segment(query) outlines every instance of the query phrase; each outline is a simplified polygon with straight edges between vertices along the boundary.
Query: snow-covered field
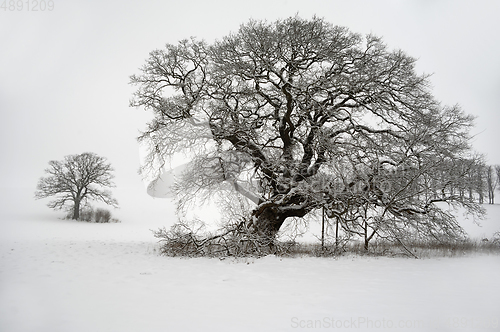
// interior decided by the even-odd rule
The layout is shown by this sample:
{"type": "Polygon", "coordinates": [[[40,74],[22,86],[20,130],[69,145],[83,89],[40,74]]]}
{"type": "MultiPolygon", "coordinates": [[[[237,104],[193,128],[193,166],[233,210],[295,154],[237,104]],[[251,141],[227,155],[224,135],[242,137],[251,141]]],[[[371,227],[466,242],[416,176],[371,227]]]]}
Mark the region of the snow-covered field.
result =
{"type": "MultiPolygon", "coordinates": [[[[140,213],[134,218],[119,217],[123,223],[99,224],[61,220],[52,212],[7,207],[14,198],[2,195],[2,210],[0,214],[0,331],[94,332],[105,331],[292,331],[315,330],[464,331],[500,331],[500,256],[477,255],[468,257],[423,259],[362,257],[320,258],[279,258],[270,256],[260,259],[235,260],[166,258],[158,255],[156,240],[148,229],[161,226],[140,213]]],[[[488,237],[500,228],[500,205],[489,207],[489,217],[481,229],[466,220],[468,230],[476,237],[488,237]]]]}

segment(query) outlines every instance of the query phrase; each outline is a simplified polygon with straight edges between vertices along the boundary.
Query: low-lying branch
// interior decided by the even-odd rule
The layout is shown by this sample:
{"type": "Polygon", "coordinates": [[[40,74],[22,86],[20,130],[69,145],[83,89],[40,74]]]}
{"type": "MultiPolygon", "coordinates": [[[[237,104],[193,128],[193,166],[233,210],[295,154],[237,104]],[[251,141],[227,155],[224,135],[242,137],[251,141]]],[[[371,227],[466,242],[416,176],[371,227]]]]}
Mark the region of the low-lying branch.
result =
{"type": "Polygon", "coordinates": [[[286,254],[294,244],[279,242],[274,238],[255,233],[248,229],[245,223],[227,226],[218,234],[214,235],[210,234],[204,235],[200,235],[190,227],[184,223],[180,223],[175,225],[169,230],[161,228],[153,232],[155,237],[161,242],[160,253],[164,255],[171,256],[199,257],[203,256],[208,257],[262,257],[270,254],[281,255],[286,254]]]}

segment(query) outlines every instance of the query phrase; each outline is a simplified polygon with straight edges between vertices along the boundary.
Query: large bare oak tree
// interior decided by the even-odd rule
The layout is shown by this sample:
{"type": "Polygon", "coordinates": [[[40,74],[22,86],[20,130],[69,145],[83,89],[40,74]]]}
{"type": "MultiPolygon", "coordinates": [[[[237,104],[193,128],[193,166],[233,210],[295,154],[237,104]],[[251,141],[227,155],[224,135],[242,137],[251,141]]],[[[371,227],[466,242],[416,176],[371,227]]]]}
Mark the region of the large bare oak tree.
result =
{"type": "Polygon", "coordinates": [[[81,207],[89,200],[105,202],[104,203],[116,207],[118,203],[112,196],[110,191],[104,188],[114,187],[113,178],[113,169],[106,159],[94,153],[84,153],[80,154],[67,156],[61,161],[49,161],[49,166],[45,171],[48,176],[40,178],[35,195],[38,199],[50,197],[55,197],[52,201],[48,203],[49,208],[60,209],[69,205],[72,210],[72,219],[79,220],[81,207]]]}
{"type": "Polygon", "coordinates": [[[173,154],[188,151],[193,158],[176,188],[181,201],[194,195],[223,189],[228,183],[255,204],[246,223],[248,228],[274,237],[288,217],[302,217],[321,208],[326,208],[329,216],[339,218],[346,230],[365,234],[365,239],[376,233],[398,236],[398,230],[409,229],[432,236],[461,234],[460,229],[453,216],[440,208],[443,203],[462,206],[471,212],[481,215],[480,207],[465,196],[455,195],[451,189],[467,185],[456,165],[475,159],[469,145],[469,130],[474,120],[457,106],[442,106],[430,92],[428,76],[415,73],[415,59],[400,50],[390,50],[376,35],[363,36],[315,17],[310,20],[294,17],[274,22],[251,21],[241,26],[239,30],[211,44],[194,39],[184,40],[175,45],[168,44],[162,49],[152,51],[138,75],[131,76],[131,83],[137,87],[130,105],[152,111],[154,118],[138,139],[149,146],[146,168],[159,171],[173,154]]]}

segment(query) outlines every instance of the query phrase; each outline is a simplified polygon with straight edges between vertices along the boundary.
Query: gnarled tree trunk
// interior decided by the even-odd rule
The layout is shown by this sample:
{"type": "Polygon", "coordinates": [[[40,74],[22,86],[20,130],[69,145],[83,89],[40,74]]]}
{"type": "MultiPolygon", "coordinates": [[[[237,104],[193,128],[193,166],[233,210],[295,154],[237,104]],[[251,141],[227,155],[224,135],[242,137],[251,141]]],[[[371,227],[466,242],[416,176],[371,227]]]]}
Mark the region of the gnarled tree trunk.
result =
{"type": "Polygon", "coordinates": [[[275,237],[287,217],[283,213],[278,206],[268,205],[270,206],[262,206],[254,210],[252,214],[253,219],[249,228],[259,234],[265,236],[271,237],[275,237]]]}
{"type": "Polygon", "coordinates": [[[292,217],[303,217],[315,207],[308,203],[308,198],[306,195],[296,194],[292,194],[276,201],[268,201],[260,204],[257,208],[253,210],[252,215],[253,219],[250,223],[250,229],[262,235],[273,237],[277,234],[287,218],[292,217]]]}

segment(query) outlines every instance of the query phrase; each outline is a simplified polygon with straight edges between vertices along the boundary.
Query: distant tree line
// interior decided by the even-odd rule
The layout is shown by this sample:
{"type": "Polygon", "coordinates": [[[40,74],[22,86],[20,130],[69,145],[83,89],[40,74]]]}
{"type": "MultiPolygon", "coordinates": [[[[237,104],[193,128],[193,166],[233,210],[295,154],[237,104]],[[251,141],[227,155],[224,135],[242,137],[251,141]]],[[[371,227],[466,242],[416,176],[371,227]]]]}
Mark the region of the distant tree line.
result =
{"type": "MultiPolygon", "coordinates": [[[[419,178],[417,182],[413,187],[418,187],[418,182],[423,182],[430,181],[429,186],[433,194],[434,198],[449,196],[456,196],[473,200],[481,204],[485,204],[487,199],[487,204],[495,204],[495,191],[500,188],[500,165],[489,165],[480,157],[466,158],[446,161],[441,169],[435,170],[438,173],[431,177],[425,177],[419,178]]],[[[415,191],[415,196],[419,195],[418,191],[415,191]]]]}
{"type": "MultiPolygon", "coordinates": [[[[494,204],[495,192],[496,188],[500,188],[499,183],[500,185],[500,165],[494,165],[496,166],[488,165],[482,165],[482,172],[486,180],[486,186],[488,194],[488,204],[494,204]]],[[[484,202],[484,197],[483,200],[484,202]]]]}
{"type": "Polygon", "coordinates": [[[495,191],[500,188],[500,165],[488,165],[482,160],[469,160],[463,159],[450,166],[449,170],[443,170],[453,176],[458,177],[462,177],[462,181],[455,182],[453,186],[446,187],[442,188],[442,191],[446,191],[450,194],[468,198],[476,200],[479,204],[485,204],[487,199],[487,204],[495,204],[495,191]],[[461,183],[464,185],[455,185],[461,183]]]}

